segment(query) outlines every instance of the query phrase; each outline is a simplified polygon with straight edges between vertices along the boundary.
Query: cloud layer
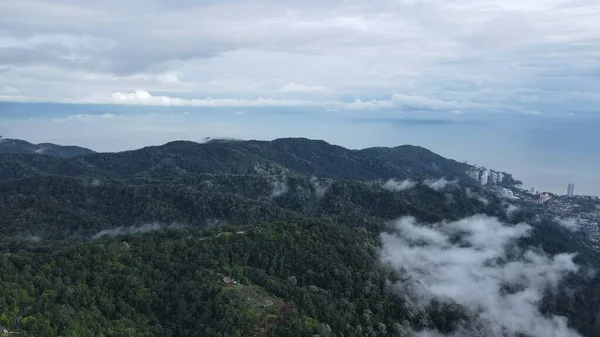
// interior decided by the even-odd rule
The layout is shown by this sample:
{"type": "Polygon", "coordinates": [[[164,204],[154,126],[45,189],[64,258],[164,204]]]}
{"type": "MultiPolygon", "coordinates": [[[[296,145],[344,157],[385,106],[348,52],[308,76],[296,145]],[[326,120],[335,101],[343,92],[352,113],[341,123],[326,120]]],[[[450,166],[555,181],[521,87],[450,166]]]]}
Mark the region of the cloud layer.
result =
{"type": "Polygon", "coordinates": [[[273,187],[272,192],[271,190],[270,198],[273,199],[279,197],[283,195],[289,191],[289,187],[285,179],[284,177],[284,179],[275,181],[272,183],[273,187]]]}
{"type": "MultiPolygon", "coordinates": [[[[573,261],[573,254],[561,254],[550,256],[532,249],[522,250],[515,247],[518,239],[529,235],[531,227],[525,224],[510,226],[486,215],[477,215],[457,221],[430,225],[418,223],[413,217],[401,218],[393,224],[393,232],[382,234],[383,247],[380,260],[399,269],[403,268],[410,277],[410,281],[392,285],[392,289],[401,288],[403,292],[410,291],[410,299],[426,305],[432,298],[452,300],[470,309],[485,326],[485,331],[479,331],[482,335],[495,337],[516,336],[521,333],[536,337],[579,337],[578,333],[568,327],[564,317],[542,315],[538,308],[545,290],[555,288],[565,276],[579,269],[573,261]]],[[[423,331],[420,336],[439,336],[435,331],[423,331]]],[[[463,336],[474,336],[474,331],[469,332],[467,326],[463,336]]]]}
{"type": "Polygon", "coordinates": [[[596,85],[599,72],[600,32],[593,27],[600,21],[600,6],[597,1],[552,0],[523,2],[482,0],[435,1],[339,0],[324,2],[309,0],[295,2],[240,0],[213,2],[149,0],[85,2],[28,0],[0,3],[0,70],[3,80],[0,86],[0,100],[23,101],[111,101],[128,104],[178,104],[187,100],[206,106],[223,103],[250,106],[262,98],[261,104],[300,104],[344,101],[353,109],[389,108],[457,112],[524,112],[545,114],[555,112],[592,111],[600,100],[599,90],[596,85]]]}
{"type": "Polygon", "coordinates": [[[417,184],[417,182],[407,179],[402,181],[398,181],[394,179],[390,179],[382,185],[382,188],[393,192],[405,191],[414,188],[417,184]]]}
{"type": "Polygon", "coordinates": [[[159,223],[150,223],[139,226],[119,227],[103,230],[92,236],[92,239],[99,239],[105,236],[113,237],[115,236],[132,234],[140,232],[147,232],[159,230],[167,228],[181,228],[184,226],[177,224],[166,225],[159,223]]]}
{"type": "Polygon", "coordinates": [[[563,218],[557,217],[553,220],[562,227],[570,231],[575,232],[581,230],[583,226],[582,225],[578,219],[574,218],[563,218]]]}
{"type": "Polygon", "coordinates": [[[424,181],[423,183],[428,187],[436,191],[439,191],[446,188],[447,186],[452,185],[456,185],[458,181],[450,181],[442,177],[442,178],[435,180],[437,179],[429,179],[424,181]]]}

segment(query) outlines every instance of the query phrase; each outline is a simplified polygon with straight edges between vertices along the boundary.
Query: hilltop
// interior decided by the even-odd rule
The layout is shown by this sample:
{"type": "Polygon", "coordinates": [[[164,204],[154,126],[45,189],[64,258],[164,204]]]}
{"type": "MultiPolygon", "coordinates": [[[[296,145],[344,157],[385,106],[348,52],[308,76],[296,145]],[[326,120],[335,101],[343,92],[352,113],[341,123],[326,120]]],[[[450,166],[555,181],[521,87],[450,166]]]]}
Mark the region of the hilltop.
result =
{"type": "Polygon", "coordinates": [[[48,143],[33,144],[23,140],[4,138],[0,137],[0,154],[32,154],[45,155],[58,158],[71,158],[79,156],[88,155],[95,152],[86,148],[75,146],[65,146],[48,143]]]}
{"type": "Polygon", "coordinates": [[[162,179],[172,179],[198,174],[312,175],[322,178],[358,180],[367,180],[414,177],[421,178],[442,178],[466,180],[467,165],[440,156],[422,147],[406,145],[390,148],[371,148],[360,150],[351,150],[321,141],[302,138],[287,138],[270,141],[210,141],[206,143],[197,143],[186,141],[175,141],[159,146],[147,147],[137,150],[114,153],[87,153],[87,155],[70,158],[61,158],[23,154],[6,155],[0,156],[0,179],[16,179],[42,175],[64,175],[68,176],[129,179],[139,177],[162,179]]]}

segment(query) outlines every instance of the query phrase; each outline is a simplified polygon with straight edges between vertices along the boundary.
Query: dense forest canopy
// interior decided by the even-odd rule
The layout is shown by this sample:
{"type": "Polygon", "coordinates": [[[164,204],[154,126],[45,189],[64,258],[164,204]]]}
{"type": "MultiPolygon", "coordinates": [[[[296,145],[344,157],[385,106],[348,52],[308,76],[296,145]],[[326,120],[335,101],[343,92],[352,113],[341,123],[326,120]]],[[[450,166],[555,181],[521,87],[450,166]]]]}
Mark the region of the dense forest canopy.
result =
{"type": "Polygon", "coordinates": [[[304,139],[281,139],[270,142],[214,141],[203,144],[179,142],[120,153],[93,153],[66,159],[40,154],[0,154],[0,324],[8,330],[30,336],[432,336],[439,334],[474,336],[543,336],[530,323],[552,329],[554,336],[600,336],[598,276],[590,271],[599,268],[599,255],[563,228],[536,218],[536,213],[523,208],[515,212],[506,202],[472,184],[465,175],[466,165],[438,156],[425,149],[411,146],[349,150],[323,142],[304,139]],[[517,265],[540,273],[515,275],[530,279],[500,283],[497,298],[501,304],[535,289],[541,296],[528,302],[536,305],[516,306],[509,313],[533,314],[532,321],[492,323],[490,313],[457,296],[441,295],[430,285],[456,280],[444,274],[450,264],[439,258],[458,256],[451,253],[469,252],[474,256],[490,249],[498,254],[482,260],[481,270],[493,273],[517,265]],[[439,254],[422,254],[426,249],[441,249],[439,254]]]}

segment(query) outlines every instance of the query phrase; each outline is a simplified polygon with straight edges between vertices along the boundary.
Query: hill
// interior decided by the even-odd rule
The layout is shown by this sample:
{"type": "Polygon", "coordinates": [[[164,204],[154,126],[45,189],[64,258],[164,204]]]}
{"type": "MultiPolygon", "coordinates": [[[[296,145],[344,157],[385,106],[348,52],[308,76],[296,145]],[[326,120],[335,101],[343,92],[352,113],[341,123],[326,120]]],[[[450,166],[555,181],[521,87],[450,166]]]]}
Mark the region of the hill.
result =
{"type": "Polygon", "coordinates": [[[66,159],[39,157],[27,155],[0,156],[0,176],[4,179],[15,179],[43,175],[54,175],[81,176],[128,179],[138,177],[161,179],[171,179],[202,174],[312,175],[323,178],[357,180],[367,180],[414,177],[421,178],[429,177],[468,180],[465,173],[468,166],[440,156],[424,148],[413,146],[403,146],[392,148],[374,148],[362,150],[350,150],[321,141],[298,138],[287,138],[270,141],[213,141],[202,144],[184,141],[171,142],[161,146],[146,147],[138,150],[115,153],[94,153],[86,156],[66,159]]]}
{"type": "Polygon", "coordinates": [[[70,158],[94,153],[94,151],[84,148],[76,146],[64,146],[48,143],[33,144],[23,140],[2,138],[0,136],[0,154],[41,154],[58,158],[70,158]]]}
{"type": "Polygon", "coordinates": [[[119,153],[96,153],[70,158],[25,154],[0,154],[0,324],[23,336],[361,336],[495,336],[525,337],[558,336],[598,336],[600,323],[595,311],[600,303],[600,277],[592,272],[600,267],[600,255],[565,229],[492,195],[463,177],[466,166],[415,146],[351,150],[312,139],[280,139],[268,142],[219,140],[201,144],[181,141],[119,153]],[[470,295],[490,284],[485,297],[470,295]]]}

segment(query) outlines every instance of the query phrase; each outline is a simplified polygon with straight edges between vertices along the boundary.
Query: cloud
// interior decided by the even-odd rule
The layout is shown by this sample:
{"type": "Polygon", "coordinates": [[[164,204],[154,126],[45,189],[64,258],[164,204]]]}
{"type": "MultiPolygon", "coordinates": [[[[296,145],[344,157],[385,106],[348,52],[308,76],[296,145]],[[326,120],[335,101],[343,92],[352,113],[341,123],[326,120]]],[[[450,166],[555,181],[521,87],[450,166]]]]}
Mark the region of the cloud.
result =
{"type": "Polygon", "coordinates": [[[471,188],[466,188],[466,194],[468,198],[472,198],[473,199],[478,200],[484,204],[484,205],[488,205],[489,204],[489,200],[483,196],[471,190],[471,188]]]}
{"type": "Polygon", "coordinates": [[[402,181],[398,181],[394,179],[390,179],[381,186],[384,189],[394,192],[405,191],[414,188],[417,184],[417,183],[409,179],[404,180],[402,181]]]}
{"type": "Polygon", "coordinates": [[[43,239],[39,236],[35,235],[30,235],[26,237],[25,236],[25,240],[34,242],[38,242],[42,240],[43,239]]]}
{"type": "Polygon", "coordinates": [[[99,239],[105,236],[114,237],[114,236],[134,234],[139,232],[143,233],[153,231],[170,228],[183,228],[184,226],[177,224],[166,225],[159,223],[150,223],[139,226],[119,227],[116,228],[103,230],[92,236],[93,240],[99,239]]]}
{"type": "Polygon", "coordinates": [[[100,114],[100,118],[105,119],[112,119],[121,117],[121,115],[118,115],[109,113],[105,113],[101,115],[100,114]]]}
{"type": "Polygon", "coordinates": [[[312,187],[317,198],[323,198],[326,193],[329,187],[329,185],[321,181],[316,177],[311,177],[309,181],[312,187]]]}
{"type": "Polygon", "coordinates": [[[435,180],[437,179],[429,179],[424,181],[423,184],[424,184],[428,187],[436,191],[439,191],[446,188],[449,185],[456,185],[457,181],[456,180],[452,181],[449,181],[442,177],[442,178],[435,180]]]}
{"type": "Polygon", "coordinates": [[[286,181],[282,180],[278,180],[278,181],[273,182],[273,189],[271,193],[270,198],[273,199],[281,196],[289,191],[289,187],[286,181]]]}
{"type": "Polygon", "coordinates": [[[570,231],[575,232],[576,232],[582,229],[582,224],[577,220],[579,219],[571,218],[564,218],[556,217],[555,216],[554,221],[562,227],[570,231]]]}
{"type": "Polygon", "coordinates": [[[137,90],[132,93],[125,93],[117,92],[112,94],[110,99],[97,101],[100,102],[118,104],[144,105],[165,106],[185,106],[208,107],[269,107],[292,106],[312,106],[316,104],[308,101],[296,100],[280,100],[269,98],[259,98],[251,100],[245,99],[215,99],[211,98],[197,99],[190,99],[174,98],[166,96],[152,96],[149,92],[142,90],[137,90]]]}
{"type": "Polygon", "coordinates": [[[589,107],[599,93],[594,76],[600,67],[597,54],[600,49],[599,33],[591,28],[600,18],[597,3],[580,7],[566,3],[535,1],[514,5],[489,0],[475,1],[395,1],[377,0],[366,3],[359,0],[318,2],[245,1],[206,2],[178,1],[176,7],[163,0],[123,2],[112,0],[90,3],[37,0],[0,4],[0,69],[5,89],[0,89],[0,98],[23,101],[81,101],[91,94],[102,97],[115,93],[130,93],[138,88],[167,97],[176,97],[178,93],[251,100],[281,94],[278,100],[288,99],[287,93],[305,102],[324,95],[333,101],[341,97],[349,99],[348,108],[369,109],[395,108],[399,109],[474,112],[484,111],[483,107],[497,111],[562,111],[589,107]],[[572,95],[574,90],[590,95],[572,95]]]}
{"type": "Polygon", "coordinates": [[[281,92],[288,93],[311,93],[327,91],[329,90],[328,88],[321,86],[311,86],[290,82],[283,86],[280,90],[281,92]]]}
{"type": "MultiPolygon", "coordinates": [[[[415,96],[410,96],[395,94],[388,100],[374,100],[364,101],[358,98],[350,102],[327,100],[280,99],[259,97],[253,99],[237,98],[184,98],[161,95],[154,95],[146,90],[136,90],[132,92],[115,92],[107,96],[93,96],[85,98],[61,100],[66,103],[93,104],[109,104],[132,105],[159,106],[180,107],[184,106],[213,108],[224,107],[322,107],[329,111],[350,110],[350,111],[369,110],[403,109],[412,110],[427,110],[431,111],[442,110],[451,110],[458,106],[467,107],[476,107],[476,105],[462,105],[456,102],[446,102],[439,100],[415,96]]],[[[119,115],[105,114],[104,118],[117,118],[119,115]]],[[[314,92],[319,90],[311,90],[314,92]]]]}
{"type": "Polygon", "coordinates": [[[507,202],[503,202],[502,205],[504,207],[504,211],[507,217],[510,218],[517,212],[521,209],[517,206],[513,204],[507,202]]]}
{"type": "MultiPolygon", "coordinates": [[[[520,333],[535,337],[579,337],[578,333],[568,327],[566,318],[558,316],[545,316],[538,309],[546,290],[556,288],[565,276],[578,271],[578,267],[573,261],[574,254],[561,254],[549,256],[537,250],[529,249],[520,250],[516,246],[518,240],[529,235],[532,229],[528,224],[507,225],[494,218],[483,215],[477,215],[457,221],[432,224],[421,224],[411,217],[405,217],[393,222],[392,233],[382,233],[381,261],[403,271],[411,278],[406,281],[389,285],[392,290],[410,291],[408,299],[426,306],[433,298],[443,301],[453,301],[468,308],[477,322],[483,325],[482,335],[494,337],[516,337],[520,333]]],[[[423,331],[419,336],[442,336],[434,331],[423,331]]],[[[476,333],[466,326],[466,331],[458,336],[470,336],[476,333]]]]}

